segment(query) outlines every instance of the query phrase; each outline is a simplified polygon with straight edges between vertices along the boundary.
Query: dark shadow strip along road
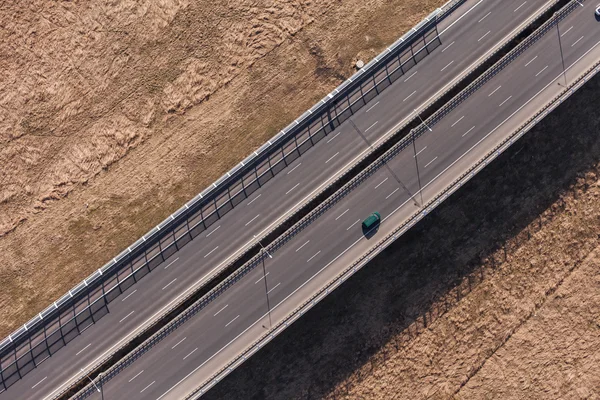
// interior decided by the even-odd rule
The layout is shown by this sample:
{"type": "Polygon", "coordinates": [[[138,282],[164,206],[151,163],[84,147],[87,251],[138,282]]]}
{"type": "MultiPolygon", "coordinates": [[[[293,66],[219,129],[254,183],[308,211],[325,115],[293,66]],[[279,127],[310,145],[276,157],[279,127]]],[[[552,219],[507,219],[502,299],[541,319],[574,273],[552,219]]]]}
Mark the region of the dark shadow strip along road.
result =
{"type": "MultiPolygon", "coordinates": [[[[328,277],[335,276],[334,266],[342,268],[369,248],[370,244],[357,230],[360,219],[373,210],[381,211],[384,218],[382,230],[375,235],[384,235],[384,230],[412,214],[416,209],[391,175],[382,169],[368,179],[357,189],[274,254],[274,259],[265,258],[266,277],[261,268],[257,268],[175,333],[142,357],[105,386],[105,398],[116,398],[117,393],[140,399],[140,390],[151,398],[175,398],[192,389],[195,383],[202,380],[203,367],[214,367],[211,363],[221,356],[227,358],[237,353],[239,347],[234,338],[260,335],[261,325],[268,324],[265,288],[261,283],[266,279],[273,321],[281,320],[295,306],[289,302],[304,294],[317,290],[328,277]],[[141,383],[126,382],[141,369],[141,383]],[[159,361],[172,369],[168,372],[156,367],[159,361]]],[[[424,197],[431,198],[453,179],[449,172],[465,169],[498,143],[524,120],[562,90],[555,82],[563,76],[557,38],[550,32],[472,96],[435,125],[432,132],[416,139],[424,197]]],[[[562,36],[565,61],[568,69],[583,57],[598,56],[598,35],[591,34],[597,27],[590,4],[561,22],[571,37],[562,36]]],[[[419,192],[414,165],[414,155],[406,150],[388,164],[414,192],[419,192]]],[[[567,72],[567,78],[574,79],[574,72],[567,72]]],[[[584,68],[579,64],[577,74],[584,68]]]]}
{"type": "MultiPolygon", "coordinates": [[[[342,167],[359,151],[364,152],[367,147],[361,137],[350,130],[345,136],[334,132],[324,143],[320,152],[313,151],[306,154],[282,176],[281,182],[274,179],[244,207],[230,213],[231,226],[219,225],[206,234],[202,242],[187,246],[160,267],[156,279],[147,279],[139,282],[116,303],[120,306],[112,311],[97,324],[72,341],[69,346],[62,350],[29,374],[6,393],[12,398],[27,397],[34,393],[41,398],[59,387],[82,368],[86,368],[107,350],[119,342],[118,338],[127,338],[133,327],[139,326],[163,305],[181,297],[191,287],[189,283],[202,278],[205,273],[198,262],[210,266],[218,265],[225,255],[232,253],[237,245],[247,239],[238,233],[248,232],[253,228],[259,231],[266,219],[261,218],[261,209],[280,214],[293,197],[309,186],[309,182],[326,179],[329,174],[323,166],[342,167]],[[153,308],[146,307],[150,296],[158,297],[153,308]],[[279,182],[279,189],[274,191],[275,182],[279,182]],[[62,365],[59,370],[52,365],[62,365]]],[[[482,2],[460,22],[442,30],[452,45],[439,50],[439,59],[425,59],[413,74],[389,88],[354,118],[356,124],[371,141],[375,142],[387,132],[393,123],[399,119],[397,97],[402,96],[402,109],[411,109],[437,89],[436,85],[424,85],[418,80],[419,76],[436,76],[450,82],[449,77],[469,65],[476,56],[485,52],[498,37],[505,36],[512,26],[506,19],[515,24],[519,21],[509,15],[492,19],[497,25],[493,33],[487,33],[491,30],[477,21],[490,12],[482,8],[487,3],[482,2]],[[468,35],[462,43],[459,37],[454,38],[453,29],[460,30],[460,36],[464,34],[464,25],[472,24],[477,35],[468,35]],[[460,50],[462,46],[468,48],[469,57],[456,58],[455,52],[460,50]],[[418,88],[423,91],[413,95],[418,88]]],[[[520,15],[523,21],[528,13],[541,3],[530,2],[520,15]]],[[[347,129],[348,125],[342,125],[339,130],[347,129]]]]}

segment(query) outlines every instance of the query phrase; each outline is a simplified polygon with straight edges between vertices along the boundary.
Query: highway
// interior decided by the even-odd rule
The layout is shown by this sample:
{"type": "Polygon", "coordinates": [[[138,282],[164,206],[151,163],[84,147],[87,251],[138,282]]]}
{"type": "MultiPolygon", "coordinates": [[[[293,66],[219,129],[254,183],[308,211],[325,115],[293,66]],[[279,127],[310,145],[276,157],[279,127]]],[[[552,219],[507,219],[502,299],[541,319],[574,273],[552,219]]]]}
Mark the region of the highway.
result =
{"type": "MultiPolygon", "coordinates": [[[[220,268],[241,251],[254,243],[253,235],[260,236],[303,203],[369,150],[369,146],[388,137],[393,128],[413,118],[413,110],[421,107],[454,82],[456,78],[492,51],[497,44],[525,24],[547,4],[547,0],[510,0],[500,3],[489,0],[470,0],[439,25],[442,45],[422,61],[404,78],[397,81],[328,136],[255,193],[252,198],[230,212],[209,229],[136,284],[110,305],[110,313],[1,394],[0,399],[49,399],[62,388],[80,377],[82,369],[86,370],[98,360],[132,337],[140,327],[147,324],[205,280],[211,272],[220,268]]],[[[294,255],[303,257],[310,251],[316,251],[311,263],[318,263],[340,247],[333,244],[330,248],[315,249],[323,240],[308,239],[306,245],[294,255]]],[[[273,295],[275,299],[304,275],[298,277],[292,282],[283,282],[273,269],[273,295]]],[[[256,284],[249,293],[244,292],[244,303],[255,305],[264,297],[264,288],[256,284]]],[[[258,308],[251,313],[246,312],[228,325],[227,329],[235,329],[265,311],[258,308]]],[[[210,332],[202,334],[217,340],[216,345],[229,336],[224,334],[221,339],[217,338],[222,330],[221,326],[213,325],[210,332]]],[[[362,211],[352,209],[340,218],[339,222],[348,222],[347,218],[360,219],[362,211]]],[[[186,360],[195,361],[214,347],[212,345],[189,356],[186,360]]],[[[228,318],[235,307],[231,304],[218,314],[219,318],[228,318]]],[[[393,182],[388,179],[376,190],[388,190],[393,182]]],[[[442,159],[425,167],[434,172],[442,159]]],[[[159,391],[169,383],[160,383],[151,389],[159,391]]],[[[400,190],[390,195],[392,200],[404,192],[400,190]]],[[[425,157],[434,146],[430,144],[421,157],[425,157]]],[[[406,184],[414,194],[415,189],[411,182],[406,184]]],[[[188,348],[181,343],[179,349],[188,348]]],[[[232,293],[243,290],[235,288],[232,293]]]]}
{"type": "MultiPolygon", "coordinates": [[[[433,197],[507,137],[561,91],[564,80],[571,81],[600,59],[600,23],[594,16],[595,3],[587,1],[560,23],[562,50],[567,71],[564,77],[557,30],[552,29],[482,87],[416,140],[414,152],[410,145],[388,163],[389,169],[381,168],[335,205],[266,260],[263,268],[256,268],[186,323],[106,384],[92,399],[181,399],[271,326],[279,321],[383,237],[418,210],[413,201],[422,194],[425,202],[433,197]],[[361,231],[360,221],[373,211],[379,211],[384,219],[379,230],[368,240],[361,231]],[[416,162],[420,172],[421,190],[417,177],[416,162]],[[266,292],[271,308],[269,315],[266,292]]],[[[388,100],[397,105],[404,94],[388,100]]]]}

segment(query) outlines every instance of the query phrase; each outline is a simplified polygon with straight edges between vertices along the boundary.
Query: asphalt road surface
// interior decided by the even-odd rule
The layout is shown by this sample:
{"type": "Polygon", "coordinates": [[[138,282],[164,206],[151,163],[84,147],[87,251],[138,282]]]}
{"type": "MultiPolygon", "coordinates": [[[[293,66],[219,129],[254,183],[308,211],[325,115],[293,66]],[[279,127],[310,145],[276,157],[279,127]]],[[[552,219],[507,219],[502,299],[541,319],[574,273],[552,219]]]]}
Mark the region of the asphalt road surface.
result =
{"type": "MultiPolygon", "coordinates": [[[[143,326],[147,324],[205,280],[211,272],[221,267],[241,251],[253,243],[253,235],[258,236],[282,219],[343,171],[369,149],[367,141],[372,144],[387,138],[394,128],[413,117],[412,113],[451,84],[474,64],[491,52],[504,39],[531,20],[532,16],[545,7],[547,0],[507,0],[502,2],[487,0],[469,0],[439,25],[442,44],[410,71],[310,150],[265,185],[249,199],[231,211],[209,229],[132,287],[110,305],[110,313],[0,395],[0,399],[43,399],[50,398],[68,384],[81,376],[81,372],[130,338],[143,326]],[[350,120],[361,133],[360,135],[351,124],[350,120]]],[[[252,314],[245,314],[226,327],[232,328],[253,318],[252,314]]],[[[321,249],[312,261],[317,262],[338,248],[321,249]]],[[[273,286],[273,296],[293,283],[275,282],[273,286]]],[[[296,254],[303,255],[320,242],[314,239],[296,254]]],[[[261,293],[259,289],[255,295],[248,294],[245,300],[254,305],[261,293]]],[[[388,179],[377,190],[385,190],[393,182],[388,179]]],[[[340,218],[340,222],[351,216],[359,216],[355,210],[340,218]]],[[[205,352],[199,350],[188,358],[194,360],[205,352]]],[[[433,150],[430,144],[419,160],[433,150]]],[[[394,199],[403,192],[399,191],[391,195],[390,199],[394,199]]],[[[429,171],[435,171],[435,162],[427,167],[429,171]]],[[[213,336],[221,329],[215,325],[213,336]]],[[[228,316],[227,309],[218,315],[228,316]]],[[[157,384],[153,390],[159,389],[163,386],[157,384]]]]}
{"type": "MultiPolygon", "coordinates": [[[[570,82],[600,58],[600,23],[594,16],[595,3],[585,2],[560,23],[560,32],[567,77],[563,73],[557,30],[552,30],[438,123],[415,141],[416,152],[410,146],[388,163],[393,175],[386,167],[379,170],[319,218],[266,260],[264,268],[257,268],[243,278],[194,317],[123,371],[103,387],[103,399],[180,399],[261,335],[270,324],[267,306],[267,294],[271,309],[270,318],[274,325],[382,238],[419,209],[413,202],[422,193],[425,201],[432,198],[510,134],[560,92],[565,78],[570,82]],[[373,211],[379,211],[383,218],[379,231],[368,240],[361,231],[360,221],[373,211]],[[415,153],[420,172],[421,190],[417,179],[415,153]]],[[[396,104],[404,94],[387,100],[396,104]]],[[[382,110],[387,106],[379,99],[382,110]]],[[[101,393],[91,398],[100,399],[101,393]]]]}

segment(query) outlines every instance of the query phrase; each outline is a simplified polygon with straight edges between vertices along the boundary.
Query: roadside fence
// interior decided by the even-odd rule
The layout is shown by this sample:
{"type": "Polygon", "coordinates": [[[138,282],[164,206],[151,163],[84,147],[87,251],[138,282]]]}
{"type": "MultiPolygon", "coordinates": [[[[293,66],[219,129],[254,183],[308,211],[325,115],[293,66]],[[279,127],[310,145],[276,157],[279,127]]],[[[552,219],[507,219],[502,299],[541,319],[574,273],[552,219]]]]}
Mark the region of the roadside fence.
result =
{"type": "MultiPolygon", "coordinates": [[[[572,84],[570,88],[552,100],[531,119],[524,124],[511,136],[487,154],[471,168],[450,184],[446,189],[425,205],[407,221],[383,239],[368,252],[341,273],[324,288],[250,346],[240,355],[206,381],[190,398],[204,393],[212,386],[244,361],[259,348],[263,346],[344,281],[426,215],[500,154],[579,87],[599,70],[597,64],[582,77],[572,84]]],[[[175,330],[181,326],[229,288],[261,264],[267,257],[265,253],[261,252],[163,328],[100,377],[98,384],[105,384],[175,330]]],[[[270,253],[274,253],[286,243],[325,212],[398,154],[416,137],[414,133],[402,140],[362,171],[354,178],[265,248],[270,253]]],[[[530,35],[536,39],[525,40],[500,60],[478,79],[456,96],[460,101],[452,100],[425,121],[430,126],[438,122],[442,117],[476,91],[471,86],[480,87],[499,72],[517,58],[513,52],[520,54],[540,38],[540,31],[546,33],[557,22],[561,20],[574,9],[571,2],[546,24],[544,24],[530,35]]],[[[85,399],[96,389],[89,384],[84,390],[78,393],[75,399],[85,399]]]]}
{"type": "Polygon", "coordinates": [[[430,15],[309,110],[205,190],[105,265],[83,281],[0,343],[0,390],[6,389],[59,350],[109,312],[108,305],[130,287],[209,227],[280,172],[409,70],[441,44],[437,30],[437,23],[466,0],[452,0],[430,15]]]}

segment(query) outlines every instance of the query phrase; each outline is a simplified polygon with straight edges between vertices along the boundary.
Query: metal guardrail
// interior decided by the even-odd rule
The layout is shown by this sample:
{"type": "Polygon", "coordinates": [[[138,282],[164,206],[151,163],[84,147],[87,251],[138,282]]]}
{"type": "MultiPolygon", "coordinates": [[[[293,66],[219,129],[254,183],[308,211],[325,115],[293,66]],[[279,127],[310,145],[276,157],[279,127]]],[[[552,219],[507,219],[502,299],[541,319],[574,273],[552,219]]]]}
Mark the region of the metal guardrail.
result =
{"type": "Polygon", "coordinates": [[[5,389],[61,348],[108,312],[108,304],[144,276],[220,218],[301,155],[427,55],[439,42],[436,23],[467,0],[453,0],[434,12],[299,118],[280,132],[250,156],[104,266],[91,275],[0,343],[0,389],[5,389]]]}
{"type": "MultiPolygon", "coordinates": [[[[247,359],[246,355],[263,346],[338,285],[350,276],[427,214],[478,172],[477,168],[482,168],[512,144],[531,127],[527,127],[528,121],[511,136],[450,185],[446,190],[425,205],[420,212],[414,215],[361,258],[343,272],[327,286],[316,294],[308,301],[291,313],[280,323],[249,347],[239,356],[205,382],[196,392],[200,395],[230,372],[247,359]]],[[[264,255],[260,254],[254,257],[219,285],[127,356],[101,377],[97,384],[103,385],[182,325],[244,276],[262,263],[264,255]]],[[[401,141],[339,190],[266,248],[269,253],[275,252],[294,236],[360,184],[406,147],[406,141],[401,141]]],[[[506,61],[515,59],[514,53],[510,52],[485,73],[494,76],[507,65],[506,61]],[[502,64],[502,68],[493,68],[502,64]]],[[[552,109],[562,100],[555,98],[532,119],[536,123],[552,109]]],[[[540,34],[534,39],[535,32],[547,32],[546,23],[530,36],[532,40],[525,40],[520,45],[528,48],[540,38],[540,34]]],[[[94,388],[91,384],[76,395],[73,399],[84,399],[94,392],[94,388]]],[[[575,8],[566,5],[564,14],[559,14],[559,21],[575,8]]],[[[439,121],[434,113],[426,122],[432,125],[439,121]]],[[[459,104],[450,101],[446,106],[454,108],[459,104]]],[[[469,85],[465,90],[471,94],[475,92],[469,85]]],[[[582,84],[574,83],[572,87],[578,88],[582,84]]],[[[595,68],[589,69],[595,74],[599,69],[595,68]]],[[[488,77],[482,75],[481,79],[487,81],[488,77]]],[[[441,115],[446,115],[445,110],[440,110],[441,115]]],[[[472,84],[481,88],[477,81],[472,84]]],[[[515,50],[521,54],[524,49],[515,50]]],[[[574,92],[571,88],[567,96],[574,92]]],[[[590,77],[584,77],[586,81],[590,77]]],[[[550,26],[554,23],[549,21],[550,26]]]]}
{"type": "Polygon", "coordinates": [[[283,320],[251,345],[242,353],[201,385],[198,389],[188,396],[185,400],[197,400],[213,386],[224,379],[227,375],[244,362],[259,349],[263,347],[340,285],[368,263],[372,259],[388,247],[408,230],[433,210],[457,190],[465,184],[486,166],[501,154],[570,96],[586,82],[600,72],[600,62],[597,62],[576,82],[557,96],[533,117],[516,130],[514,134],[505,140],[488,153],[466,172],[451,184],[441,193],[425,205],[422,211],[416,213],[408,220],[376,245],[366,254],[331,280],[327,285],[292,312],[283,320]]]}

